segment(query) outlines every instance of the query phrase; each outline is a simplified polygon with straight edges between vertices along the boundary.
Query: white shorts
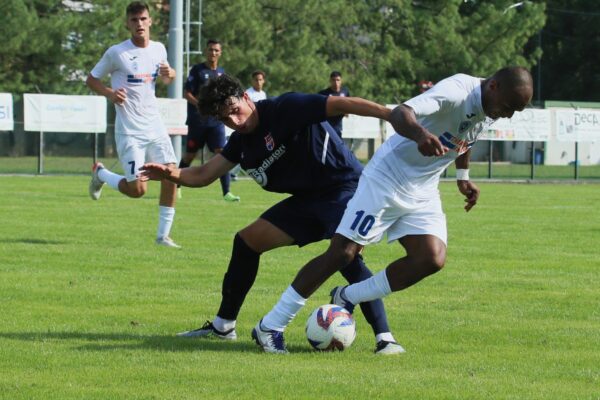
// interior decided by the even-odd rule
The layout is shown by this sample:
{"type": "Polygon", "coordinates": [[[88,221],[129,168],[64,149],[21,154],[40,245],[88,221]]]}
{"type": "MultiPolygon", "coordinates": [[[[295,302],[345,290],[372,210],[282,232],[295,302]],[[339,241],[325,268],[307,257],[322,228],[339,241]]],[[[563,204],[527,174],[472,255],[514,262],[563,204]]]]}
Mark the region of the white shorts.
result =
{"type": "Polygon", "coordinates": [[[172,144],[168,135],[162,135],[151,137],[144,134],[137,135],[129,134],[118,134],[117,132],[115,139],[120,162],[124,171],[126,180],[129,182],[137,180],[139,169],[145,162],[154,162],[162,164],[166,164],[177,163],[172,144]]]}
{"type": "Polygon", "coordinates": [[[434,235],[447,244],[446,218],[441,205],[441,200],[438,193],[426,200],[417,200],[402,193],[387,181],[362,174],[357,189],[352,199],[348,203],[344,214],[336,232],[361,245],[365,245],[379,242],[386,231],[388,243],[408,235],[434,235]]]}

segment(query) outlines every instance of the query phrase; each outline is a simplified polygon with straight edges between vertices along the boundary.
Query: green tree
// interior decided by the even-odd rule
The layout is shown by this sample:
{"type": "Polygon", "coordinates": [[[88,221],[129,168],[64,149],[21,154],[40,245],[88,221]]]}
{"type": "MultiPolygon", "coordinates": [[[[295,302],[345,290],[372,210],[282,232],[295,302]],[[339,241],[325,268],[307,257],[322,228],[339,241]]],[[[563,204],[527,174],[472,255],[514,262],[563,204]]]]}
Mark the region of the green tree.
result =
{"type": "Polygon", "coordinates": [[[541,72],[539,81],[542,100],[584,101],[600,101],[600,71],[598,67],[600,63],[600,9],[596,0],[549,0],[546,9],[548,20],[540,34],[543,55],[540,62],[541,72]]]}

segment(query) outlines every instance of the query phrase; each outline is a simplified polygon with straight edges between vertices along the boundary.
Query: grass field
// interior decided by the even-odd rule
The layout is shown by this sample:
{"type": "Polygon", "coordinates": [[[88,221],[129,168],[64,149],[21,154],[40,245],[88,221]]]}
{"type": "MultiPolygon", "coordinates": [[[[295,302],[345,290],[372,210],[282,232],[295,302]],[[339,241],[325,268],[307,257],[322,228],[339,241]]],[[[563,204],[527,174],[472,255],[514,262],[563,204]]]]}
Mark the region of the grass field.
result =
{"type": "MultiPolygon", "coordinates": [[[[88,174],[92,163],[92,157],[51,157],[45,157],[43,169],[45,174],[88,174]]],[[[38,162],[37,157],[0,157],[0,174],[36,174],[38,170],[38,162]]],[[[514,164],[498,162],[492,164],[492,179],[527,180],[531,178],[531,164],[514,164]]],[[[573,180],[575,173],[574,166],[534,165],[534,180],[573,180]]],[[[579,166],[578,179],[600,182],[600,165],[579,166]]],[[[471,177],[482,179],[488,178],[488,163],[470,163],[471,177]]],[[[112,159],[103,159],[106,166],[114,168],[117,172],[121,170],[119,162],[114,158],[112,159]]],[[[448,176],[454,177],[454,168],[452,165],[448,170],[448,176]]],[[[364,164],[367,160],[361,160],[364,164]]]]}
{"type": "MultiPolygon", "coordinates": [[[[179,339],[173,333],[195,327],[213,317],[219,303],[221,280],[228,262],[233,234],[283,196],[266,193],[249,181],[234,182],[232,190],[243,197],[239,205],[222,202],[219,186],[185,190],[178,206],[173,236],[184,247],[181,251],[154,246],[158,187],[153,184],[146,198],[132,201],[107,188],[98,203],[88,199],[86,177],[30,177],[4,176],[0,178],[0,399],[197,399],[202,398],[373,399],[600,399],[600,220],[598,216],[599,185],[520,185],[481,183],[481,203],[469,214],[462,212],[462,200],[453,183],[443,183],[441,189],[448,218],[450,244],[446,269],[411,288],[386,298],[390,324],[398,341],[408,350],[405,355],[386,357],[373,355],[374,340],[362,315],[357,311],[358,336],[353,346],[345,353],[318,353],[311,351],[303,333],[305,320],[315,306],[328,302],[328,289],[343,281],[337,275],[314,295],[286,333],[290,356],[262,354],[249,338],[252,327],[273,305],[301,265],[325,248],[325,242],[299,249],[285,248],[263,255],[260,273],[238,320],[238,342],[179,339]]],[[[399,244],[370,246],[364,258],[375,271],[402,254],[399,244]]]]}

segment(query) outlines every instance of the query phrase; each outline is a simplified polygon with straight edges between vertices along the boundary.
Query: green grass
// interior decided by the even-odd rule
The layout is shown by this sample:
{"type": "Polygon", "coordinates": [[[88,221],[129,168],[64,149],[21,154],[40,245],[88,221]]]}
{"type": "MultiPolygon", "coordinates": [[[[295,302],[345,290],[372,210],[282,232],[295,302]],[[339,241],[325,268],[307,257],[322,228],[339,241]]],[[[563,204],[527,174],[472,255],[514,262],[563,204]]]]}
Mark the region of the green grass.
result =
{"type": "MultiPolygon", "coordinates": [[[[358,336],[352,347],[344,353],[314,353],[303,336],[304,322],[314,307],[328,301],[328,290],[343,281],[336,275],[313,296],[286,333],[290,356],[263,355],[249,338],[251,327],[270,309],[300,267],[327,246],[325,242],[303,248],[284,248],[263,255],[260,272],[238,320],[238,342],[191,340],[176,338],[173,333],[195,327],[214,316],[219,303],[222,277],[227,267],[233,235],[283,195],[268,194],[249,181],[234,182],[232,190],[243,197],[239,205],[222,202],[218,184],[205,189],[185,189],[178,207],[172,236],[185,248],[178,250],[156,247],[153,242],[156,225],[158,185],[153,184],[145,199],[128,199],[107,188],[98,202],[88,200],[87,177],[0,176],[0,318],[0,399],[196,399],[200,398],[407,399],[600,399],[600,298],[598,185],[518,185],[481,183],[481,203],[466,215],[454,183],[442,183],[441,190],[448,219],[450,245],[446,269],[408,290],[388,296],[386,304],[393,333],[408,352],[402,356],[382,357],[373,355],[374,340],[363,317],[357,312],[358,336]]],[[[363,255],[373,270],[379,270],[403,253],[398,243],[369,246],[363,255]]]]}
{"type": "MultiPolygon", "coordinates": [[[[60,157],[50,156],[44,158],[43,174],[89,174],[92,161],[92,157],[60,157]]],[[[38,170],[38,162],[37,157],[0,157],[0,174],[36,174],[38,170]]],[[[527,164],[493,163],[492,168],[492,179],[523,180],[531,179],[531,165],[527,164]]],[[[541,180],[573,180],[575,173],[574,166],[563,166],[535,165],[534,179],[541,180]]],[[[600,164],[591,166],[580,166],[578,178],[582,180],[600,180],[600,164]]],[[[483,163],[471,163],[471,177],[478,179],[488,179],[488,163],[483,163]]],[[[102,159],[106,166],[118,172],[122,170],[117,159],[102,159]]],[[[448,170],[448,177],[455,177],[454,168],[452,165],[448,170]]],[[[364,164],[367,160],[361,160],[364,164]]]]}

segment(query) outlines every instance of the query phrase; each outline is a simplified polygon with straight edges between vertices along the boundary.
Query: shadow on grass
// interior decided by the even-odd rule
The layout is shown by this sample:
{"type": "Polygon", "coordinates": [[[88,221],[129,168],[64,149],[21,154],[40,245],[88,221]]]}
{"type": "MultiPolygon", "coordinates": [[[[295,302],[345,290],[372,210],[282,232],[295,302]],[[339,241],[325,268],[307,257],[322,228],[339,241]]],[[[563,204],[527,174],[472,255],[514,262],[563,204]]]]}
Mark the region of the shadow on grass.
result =
{"type": "Polygon", "coordinates": [[[12,239],[0,239],[0,243],[26,244],[47,245],[60,245],[68,243],[67,241],[50,240],[46,239],[24,238],[14,238],[12,239]]]}
{"type": "MultiPolygon", "coordinates": [[[[172,335],[141,335],[122,333],[93,333],[71,332],[0,332],[0,338],[24,341],[36,342],[59,341],[85,341],[89,343],[77,345],[77,350],[100,351],[127,350],[152,350],[164,352],[209,351],[246,352],[262,353],[262,352],[250,337],[246,338],[239,338],[235,341],[227,341],[215,338],[209,339],[203,339],[183,338],[172,335]]],[[[288,346],[288,350],[293,353],[301,353],[314,352],[309,346],[288,346]]]]}

